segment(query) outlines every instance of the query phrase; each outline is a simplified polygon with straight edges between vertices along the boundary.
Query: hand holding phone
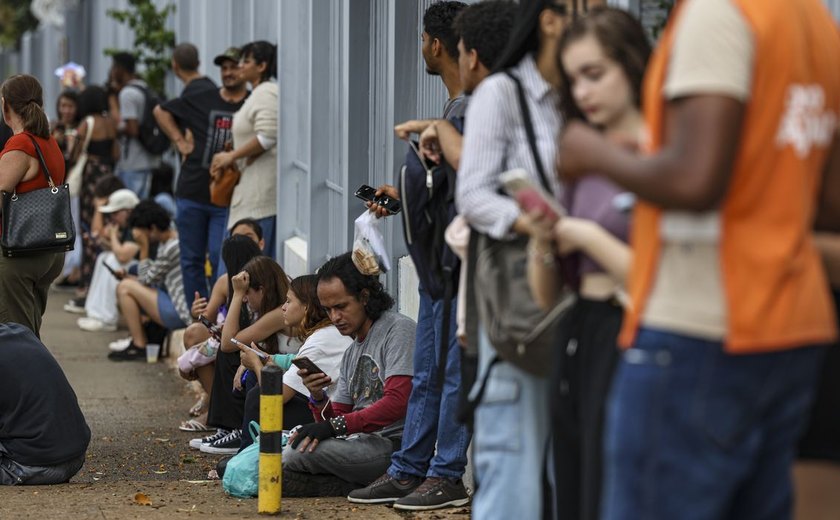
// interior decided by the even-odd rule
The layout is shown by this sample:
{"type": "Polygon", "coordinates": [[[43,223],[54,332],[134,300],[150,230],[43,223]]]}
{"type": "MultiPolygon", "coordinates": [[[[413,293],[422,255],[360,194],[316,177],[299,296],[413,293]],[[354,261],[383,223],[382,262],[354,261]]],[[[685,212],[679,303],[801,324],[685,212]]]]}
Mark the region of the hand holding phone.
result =
{"type": "Polygon", "coordinates": [[[235,345],[241,349],[239,350],[246,349],[258,355],[262,359],[268,359],[269,355],[259,350],[253,348],[241,342],[234,338],[231,338],[230,341],[235,345]]]}
{"type": "Polygon", "coordinates": [[[221,338],[222,332],[216,324],[214,324],[207,318],[203,315],[200,314],[198,317],[199,321],[207,328],[212,336],[217,339],[217,340],[221,338]]]}
{"type": "Polygon", "coordinates": [[[355,191],[355,196],[360,199],[377,205],[387,210],[389,214],[393,215],[401,211],[401,202],[397,199],[391,196],[384,194],[376,197],[377,190],[367,185],[363,184],[355,191]]]}
{"type": "Polygon", "coordinates": [[[326,373],[307,357],[303,356],[301,357],[297,357],[291,361],[298,368],[307,370],[308,375],[319,374],[324,374],[326,373]]]}
{"type": "Polygon", "coordinates": [[[529,214],[538,211],[551,220],[555,221],[566,215],[565,209],[547,192],[533,182],[524,169],[513,169],[500,174],[500,179],[508,193],[515,198],[522,209],[529,214]]]}

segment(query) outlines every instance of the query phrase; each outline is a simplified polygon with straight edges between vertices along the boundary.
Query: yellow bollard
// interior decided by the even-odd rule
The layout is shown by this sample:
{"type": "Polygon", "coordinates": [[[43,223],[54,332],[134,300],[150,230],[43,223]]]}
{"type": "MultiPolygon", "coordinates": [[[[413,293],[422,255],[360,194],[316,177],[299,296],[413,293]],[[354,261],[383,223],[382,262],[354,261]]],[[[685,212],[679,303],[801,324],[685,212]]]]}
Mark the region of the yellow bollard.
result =
{"type": "Polygon", "coordinates": [[[282,479],[282,436],[283,414],[283,369],[274,365],[270,365],[263,368],[261,374],[260,421],[259,493],[258,498],[258,513],[263,514],[279,514],[281,509],[282,479]]]}

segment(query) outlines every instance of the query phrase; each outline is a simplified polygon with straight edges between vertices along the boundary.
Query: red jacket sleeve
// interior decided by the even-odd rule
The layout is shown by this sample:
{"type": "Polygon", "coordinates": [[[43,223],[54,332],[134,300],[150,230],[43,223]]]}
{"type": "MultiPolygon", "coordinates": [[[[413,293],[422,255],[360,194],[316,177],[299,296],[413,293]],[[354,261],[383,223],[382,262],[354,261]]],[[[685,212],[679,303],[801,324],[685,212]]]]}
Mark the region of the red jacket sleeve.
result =
{"type": "MultiPolygon", "coordinates": [[[[346,419],[347,433],[371,433],[379,430],[405,417],[410,393],[412,376],[400,376],[389,377],[385,382],[383,397],[363,410],[352,412],[352,405],[330,402],[324,410],[324,418],[328,419],[332,417],[343,415],[346,419]]],[[[322,421],[321,413],[310,404],[316,421],[322,421]]]]}

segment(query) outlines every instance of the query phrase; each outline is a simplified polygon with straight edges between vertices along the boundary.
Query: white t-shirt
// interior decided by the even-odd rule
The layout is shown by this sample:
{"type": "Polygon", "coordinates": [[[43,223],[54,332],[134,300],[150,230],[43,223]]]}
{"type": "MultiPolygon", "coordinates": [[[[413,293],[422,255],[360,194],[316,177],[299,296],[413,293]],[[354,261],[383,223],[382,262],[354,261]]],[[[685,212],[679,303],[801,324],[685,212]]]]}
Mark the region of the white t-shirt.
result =
{"type": "MultiPolygon", "coordinates": [[[[334,388],[339,376],[340,364],[345,351],[354,342],[351,337],[341,335],[335,326],[331,325],[316,331],[306,340],[297,353],[297,357],[307,357],[327,374],[333,382],[328,392],[334,388]]],[[[284,374],[283,383],[304,395],[309,397],[309,391],[304,385],[301,378],[297,373],[297,369],[294,365],[284,374]]]]}

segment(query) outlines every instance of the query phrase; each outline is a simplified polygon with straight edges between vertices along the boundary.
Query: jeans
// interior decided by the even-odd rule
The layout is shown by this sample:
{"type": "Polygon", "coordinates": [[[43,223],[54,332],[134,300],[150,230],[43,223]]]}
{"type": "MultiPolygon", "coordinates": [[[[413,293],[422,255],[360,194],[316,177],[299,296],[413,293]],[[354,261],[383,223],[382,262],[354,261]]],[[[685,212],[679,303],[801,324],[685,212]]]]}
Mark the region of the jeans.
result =
{"type": "Polygon", "coordinates": [[[118,178],[123,182],[126,188],[131,190],[142,200],[148,198],[150,194],[151,186],[152,170],[122,171],[122,170],[117,173],[118,178]]]}
{"type": "Polygon", "coordinates": [[[282,464],[284,469],[305,473],[334,475],[344,480],[366,486],[384,473],[388,466],[394,447],[392,440],[375,434],[357,433],[344,438],[329,438],[320,442],[315,451],[302,453],[294,449],[288,444],[282,454],[282,464]]]}
{"type": "Polygon", "coordinates": [[[763,354],[731,355],[722,351],[722,344],[643,328],[634,347],[624,352],[615,377],[608,406],[605,439],[605,485],[602,497],[602,518],[607,520],[626,519],[737,520],[790,518],[792,497],[790,475],[797,440],[803,428],[812,398],[823,348],[803,348],[763,354]]]}
{"type": "Polygon", "coordinates": [[[445,301],[432,299],[427,292],[421,289],[414,358],[414,371],[411,394],[409,398],[401,449],[394,453],[388,473],[394,478],[403,479],[410,477],[443,477],[451,479],[460,479],[464,473],[467,461],[466,451],[470,440],[470,435],[465,425],[457,421],[460,379],[460,348],[457,341],[456,299],[452,300],[450,312],[450,328],[443,389],[438,386],[438,370],[445,301]]]}
{"type": "Polygon", "coordinates": [[[263,255],[276,259],[276,215],[272,216],[257,220],[262,229],[265,246],[263,250],[263,255]]]}
{"type": "Polygon", "coordinates": [[[205,270],[205,259],[209,256],[212,268],[211,284],[218,276],[222,241],[226,231],[227,209],[182,198],[178,198],[176,202],[177,206],[176,224],[179,230],[180,259],[185,294],[188,306],[191,306],[197,291],[202,297],[207,297],[209,292],[205,270]]]}
{"type": "Polygon", "coordinates": [[[29,466],[16,462],[0,451],[0,485],[42,485],[59,484],[67,482],[80,470],[85,461],[85,454],[69,461],[51,466],[29,466]]]}
{"type": "MultiPolygon", "coordinates": [[[[473,497],[472,516],[479,519],[515,518],[527,520],[544,518],[543,476],[548,455],[549,433],[549,380],[531,375],[507,362],[500,361],[491,367],[484,395],[475,413],[474,464],[477,489],[473,497]]],[[[496,354],[482,328],[479,334],[479,375],[476,388],[483,379],[489,364],[496,354]]]]}

